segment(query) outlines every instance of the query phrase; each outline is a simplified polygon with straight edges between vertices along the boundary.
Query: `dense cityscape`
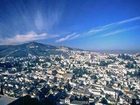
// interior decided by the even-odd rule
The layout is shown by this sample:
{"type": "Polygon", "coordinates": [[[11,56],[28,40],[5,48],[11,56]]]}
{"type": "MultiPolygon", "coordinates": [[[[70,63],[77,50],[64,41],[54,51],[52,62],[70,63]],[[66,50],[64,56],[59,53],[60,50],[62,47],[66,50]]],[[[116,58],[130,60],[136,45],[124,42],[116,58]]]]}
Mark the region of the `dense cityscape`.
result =
{"type": "Polygon", "coordinates": [[[140,0],[0,0],[0,105],[140,105],[140,0]]]}
{"type": "MultiPolygon", "coordinates": [[[[70,104],[72,105],[76,104],[85,105],[91,104],[92,105],[96,104],[96,105],[100,104],[121,105],[127,105],[131,104],[133,99],[140,99],[140,53],[134,54],[113,54],[103,53],[74,49],[70,49],[66,47],[61,47],[55,50],[58,51],[62,51],[64,54],[52,54],[45,56],[36,56],[29,53],[27,57],[15,57],[9,56],[0,58],[0,76],[1,82],[0,82],[3,87],[4,94],[8,96],[18,98],[24,96],[29,95],[33,98],[41,99],[45,99],[47,97],[52,97],[55,104],[60,105],[70,104]]],[[[33,50],[39,47],[38,44],[33,42],[28,44],[28,48],[33,50]]]]}

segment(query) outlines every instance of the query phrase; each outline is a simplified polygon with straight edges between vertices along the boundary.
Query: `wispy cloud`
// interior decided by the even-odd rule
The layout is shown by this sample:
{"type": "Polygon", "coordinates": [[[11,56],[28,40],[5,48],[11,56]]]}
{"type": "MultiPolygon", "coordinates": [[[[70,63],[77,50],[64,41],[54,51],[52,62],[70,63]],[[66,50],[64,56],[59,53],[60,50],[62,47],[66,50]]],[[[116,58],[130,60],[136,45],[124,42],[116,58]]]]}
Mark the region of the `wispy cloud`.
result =
{"type": "Polygon", "coordinates": [[[132,18],[131,18],[124,20],[112,23],[105,25],[97,27],[91,29],[84,34],[89,35],[96,33],[95,34],[97,33],[111,29],[112,27],[116,27],[120,25],[125,24],[136,21],[140,20],[140,16],[132,18]]]}
{"type": "Polygon", "coordinates": [[[128,19],[118,22],[118,24],[123,24],[135,21],[140,20],[140,16],[139,16],[137,17],[136,17],[128,19]]]}
{"type": "Polygon", "coordinates": [[[80,34],[80,37],[85,37],[99,35],[97,36],[105,37],[118,34],[119,33],[125,32],[128,31],[139,28],[140,26],[136,25],[138,26],[135,25],[129,26],[126,28],[127,27],[121,28],[119,27],[125,24],[137,21],[140,21],[140,16],[137,17],[135,17],[127,19],[120,21],[119,21],[112,23],[97,27],[95,27],[89,30],[90,31],[86,31],[78,34],[80,34]]]}
{"type": "Polygon", "coordinates": [[[108,25],[107,27],[105,26],[101,26],[103,27],[99,27],[91,29],[87,32],[88,34],[93,33],[97,33],[108,29],[108,25]]]}
{"type": "Polygon", "coordinates": [[[131,27],[126,29],[121,29],[109,32],[105,34],[101,35],[101,37],[105,37],[115,35],[119,33],[129,31],[140,27],[138,26],[133,26],[135,27],[131,27]]]}
{"type": "Polygon", "coordinates": [[[107,33],[102,35],[101,37],[105,37],[118,34],[119,33],[124,32],[129,30],[127,29],[119,29],[121,30],[116,30],[112,32],[107,33]]]}
{"type": "Polygon", "coordinates": [[[23,35],[19,35],[19,34],[13,37],[9,38],[0,39],[0,44],[3,45],[17,44],[31,41],[41,40],[45,39],[49,37],[47,33],[44,33],[38,34],[34,32],[30,32],[28,33],[23,35]]]}
{"type": "Polygon", "coordinates": [[[48,10],[46,14],[48,15],[43,16],[45,15],[38,10],[35,17],[34,22],[36,28],[40,31],[44,30],[44,29],[48,31],[52,29],[56,24],[57,26],[57,22],[58,24],[61,18],[62,12],[63,11],[58,11],[57,9],[53,11],[49,9],[48,10]]]}
{"type": "Polygon", "coordinates": [[[56,40],[56,42],[64,42],[65,41],[74,39],[80,36],[80,34],[74,33],[70,34],[69,34],[56,40]]]}
{"type": "Polygon", "coordinates": [[[35,18],[35,25],[38,30],[42,30],[44,25],[43,22],[43,17],[40,11],[37,11],[37,14],[35,18]]]}
{"type": "Polygon", "coordinates": [[[113,35],[117,35],[116,34],[132,30],[140,27],[140,26],[136,25],[138,26],[134,25],[126,27],[119,27],[121,26],[128,23],[140,20],[140,19],[139,15],[138,17],[130,18],[125,20],[119,21],[112,23],[101,26],[95,27],[91,29],[90,29],[87,31],[82,32],[78,33],[79,32],[75,32],[71,34],[62,35],[65,37],[62,37],[56,40],[56,42],[62,42],[72,40],[77,38],[81,38],[93,36],[106,37],[113,35]]]}
{"type": "Polygon", "coordinates": [[[87,33],[96,33],[104,31],[110,29],[110,28],[115,26],[118,25],[118,22],[114,23],[111,23],[106,25],[95,27],[89,30],[87,33]]]}
{"type": "MultiPolygon", "coordinates": [[[[53,6],[49,6],[49,5],[44,8],[45,7],[41,8],[43,7],[37,8],[37,9],[35,13],[34,21],[35,27],[38,28],[36,29],[40,31],[45,30],[48,32],[54,28],[52,27],[55,27],[60,21],[64,11],[65,5],[65,3],[61,1],[60,1],[56,3],[53,3],[53,6]]],[[[46,2],[48,1],[43,1],[46,2]]],[[[43,3],[42,5],[44,5],[43,3]]]]}

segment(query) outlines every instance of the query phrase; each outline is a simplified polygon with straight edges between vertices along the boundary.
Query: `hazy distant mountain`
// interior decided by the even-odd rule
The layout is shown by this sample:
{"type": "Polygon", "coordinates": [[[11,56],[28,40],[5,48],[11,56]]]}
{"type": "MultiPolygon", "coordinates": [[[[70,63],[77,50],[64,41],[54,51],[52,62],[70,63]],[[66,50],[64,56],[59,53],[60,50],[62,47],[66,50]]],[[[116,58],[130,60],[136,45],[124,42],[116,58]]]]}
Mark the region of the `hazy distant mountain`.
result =
{"type": "Polygon", "coordinates": [[[67,53],[63,50],[77,50],[72,48],[66,47],[58,47],[50,45],[47,45],[35,42],[28,42],[30,43],[26,43],[18,45],[1,45],[0,48],[0,57],[26,57],[30,55],[41,56],[46,56],[52,54],[65,54],[67,53]]]}

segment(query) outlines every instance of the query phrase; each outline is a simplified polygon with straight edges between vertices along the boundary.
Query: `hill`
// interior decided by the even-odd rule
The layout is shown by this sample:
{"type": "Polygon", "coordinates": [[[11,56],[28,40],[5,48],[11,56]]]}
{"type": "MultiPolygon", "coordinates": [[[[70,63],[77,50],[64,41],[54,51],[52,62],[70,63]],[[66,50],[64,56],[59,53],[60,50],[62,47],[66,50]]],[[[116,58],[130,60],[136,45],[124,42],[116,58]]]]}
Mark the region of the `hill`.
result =
{"type": "Polygon", "coordinates": [[[56,54],[58,55],[62,54],[67,55],[66,51],[74,50],[78,50],[80,49],[75,49],[67,47],[62,46],[60,47],[49,45],[39,43],[35,42],[28,42],[30,43],[26,43],[18,45],[0,45],[0,57],[26,57],[31,55],[36,56],[47,56],[53,54],[51,55],[55,54],[54,55],[56,54]]]}

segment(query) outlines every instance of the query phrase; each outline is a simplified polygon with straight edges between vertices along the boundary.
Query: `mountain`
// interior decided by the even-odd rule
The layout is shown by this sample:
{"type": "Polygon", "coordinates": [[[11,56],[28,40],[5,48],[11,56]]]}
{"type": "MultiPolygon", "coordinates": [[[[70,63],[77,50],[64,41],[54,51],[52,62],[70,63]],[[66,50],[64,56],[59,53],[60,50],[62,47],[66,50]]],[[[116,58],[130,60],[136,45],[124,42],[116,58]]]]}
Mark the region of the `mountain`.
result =
{"type": "Polygon", "coordinates": [[[50,45],[47,45],[35,42],[28,42],[30,43],[26,43],[18,45],[0,45],[0,57],[26,57],[30,55],[37,56],[46,56],[51,54],[55,54],[53,55],[57,54],[60,55],[58,54],[63,54],[67,55],[67,53],[63,50],[77,50],[72,48],[66,47],[58,47],[50,45]]]}

